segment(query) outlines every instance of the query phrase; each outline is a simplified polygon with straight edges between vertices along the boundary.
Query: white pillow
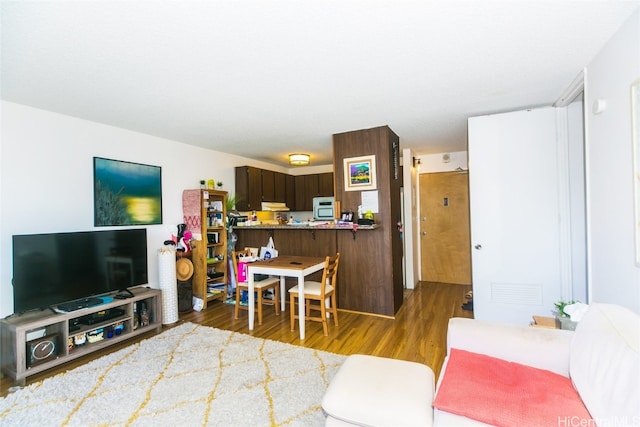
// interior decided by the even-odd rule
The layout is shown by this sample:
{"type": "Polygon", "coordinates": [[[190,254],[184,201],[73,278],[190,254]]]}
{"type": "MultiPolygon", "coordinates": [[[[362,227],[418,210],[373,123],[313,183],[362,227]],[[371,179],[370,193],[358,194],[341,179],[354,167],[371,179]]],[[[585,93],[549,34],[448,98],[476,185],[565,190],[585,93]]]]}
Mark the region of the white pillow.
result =
{"type": "Polygon", "coordinates": [[[635,425],[640,423],[640,315],[618,305],[592,303],[577,327],[571,345],[569,370],[571,378],[585,405],[598,425],[635,425]]]}

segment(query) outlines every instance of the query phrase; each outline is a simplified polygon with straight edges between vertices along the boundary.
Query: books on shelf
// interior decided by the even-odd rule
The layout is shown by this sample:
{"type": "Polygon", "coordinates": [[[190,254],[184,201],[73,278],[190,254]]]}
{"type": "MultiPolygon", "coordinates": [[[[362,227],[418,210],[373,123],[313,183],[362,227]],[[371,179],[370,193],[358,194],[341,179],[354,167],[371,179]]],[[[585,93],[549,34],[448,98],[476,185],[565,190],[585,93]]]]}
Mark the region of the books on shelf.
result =
{"type": "Polygon", "coordinates": [[[210,284],[208,285],[207,286],[207,292],[208,296],[216,296],[221,294],[224,293],[225,285],[223,284],[210,284]]]}

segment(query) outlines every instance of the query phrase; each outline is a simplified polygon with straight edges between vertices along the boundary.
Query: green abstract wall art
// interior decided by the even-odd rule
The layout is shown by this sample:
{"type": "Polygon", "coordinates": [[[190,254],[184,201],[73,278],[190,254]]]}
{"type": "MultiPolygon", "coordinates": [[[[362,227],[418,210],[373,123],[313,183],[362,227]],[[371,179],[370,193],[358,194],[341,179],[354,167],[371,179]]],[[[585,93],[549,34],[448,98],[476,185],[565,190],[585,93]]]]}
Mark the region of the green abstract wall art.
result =
{"type": "Polygon", "coordinates": [[[114,226],[162,224],[162,204],[161,167],[116,160],[94,157],[94,226],[114,226]]]}

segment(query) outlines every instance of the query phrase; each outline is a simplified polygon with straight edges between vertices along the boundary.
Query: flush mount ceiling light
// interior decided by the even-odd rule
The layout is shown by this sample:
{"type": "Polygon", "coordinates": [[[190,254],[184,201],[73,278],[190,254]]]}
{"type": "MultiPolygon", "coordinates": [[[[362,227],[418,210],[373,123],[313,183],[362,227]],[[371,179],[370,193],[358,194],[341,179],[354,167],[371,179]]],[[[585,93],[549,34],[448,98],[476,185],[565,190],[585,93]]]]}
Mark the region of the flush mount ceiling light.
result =
{"type": "Polygon", "coordinates": [[[289,157],[289,164],[297,166],[308,165],[310,161],[310,155],[306,154],[290,154],[289,157]]]}

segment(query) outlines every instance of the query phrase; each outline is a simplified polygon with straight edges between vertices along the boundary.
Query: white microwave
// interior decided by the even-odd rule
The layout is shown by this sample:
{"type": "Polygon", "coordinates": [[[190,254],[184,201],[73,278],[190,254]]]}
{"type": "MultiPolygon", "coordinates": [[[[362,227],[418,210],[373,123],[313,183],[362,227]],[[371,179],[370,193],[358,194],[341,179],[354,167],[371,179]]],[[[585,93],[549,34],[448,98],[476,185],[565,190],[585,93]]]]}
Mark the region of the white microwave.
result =
{"type": "Polygon", "coordinates": [[[315,220],[332,220],[335,218],[334,205],[334,197],[314,197],[313,200],[313,215],[315,220]]]}

